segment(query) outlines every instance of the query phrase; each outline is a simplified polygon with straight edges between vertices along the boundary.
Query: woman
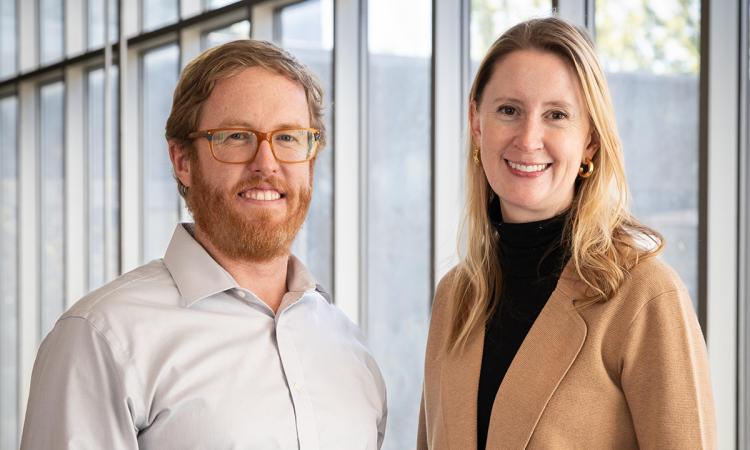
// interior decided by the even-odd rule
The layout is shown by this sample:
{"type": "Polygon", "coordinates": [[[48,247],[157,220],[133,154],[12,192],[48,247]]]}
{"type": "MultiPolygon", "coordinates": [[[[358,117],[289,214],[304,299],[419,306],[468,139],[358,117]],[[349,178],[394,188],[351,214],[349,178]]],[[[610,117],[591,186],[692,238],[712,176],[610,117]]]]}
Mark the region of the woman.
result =
{"type": "Polygon", "coordinates": [[[592,45],[585,33],[556,18],[530,20],[511,28],[494,43],[479,68],[470,93],[467,203],[465,212],[466,252],[459,265],[441,280],[436,291],[427,348],[418,440],[418,449],[626,448],[711,448],[715,446],[713,405],[705,346],[688,293],[675,272],[654,256],[661,251],[662,237],[629,215],[622,154],[608,89],[592,45]]]}

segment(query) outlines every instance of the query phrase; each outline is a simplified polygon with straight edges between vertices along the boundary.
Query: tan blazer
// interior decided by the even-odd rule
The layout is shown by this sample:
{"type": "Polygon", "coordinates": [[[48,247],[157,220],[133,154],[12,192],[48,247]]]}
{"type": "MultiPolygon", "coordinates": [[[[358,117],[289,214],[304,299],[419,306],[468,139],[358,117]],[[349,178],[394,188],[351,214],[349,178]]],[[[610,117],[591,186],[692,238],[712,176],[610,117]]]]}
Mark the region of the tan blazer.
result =
{"type": "MultiPolygon", "coordinates": [[[[489,428],[487,449],[628,449],[632,448],[667,449],[715,448],[715,420],[705,344],[688,293],[673,270],[654,257],[638,263],[615,296],[605,302],[582,302],[584,287],[570,263],[566,266],[555,289],[514,358],[495,398],[489,428]]],[[[476,449],[477,396],[484,337],[483,325],[474,331],[464,351],[447,353],[442,346],[449,333],[449,317],[451,272],[440,282],[436,292],[426,352],[424,387],[419,421],[418,448],[468,450],[476,449]]]]}

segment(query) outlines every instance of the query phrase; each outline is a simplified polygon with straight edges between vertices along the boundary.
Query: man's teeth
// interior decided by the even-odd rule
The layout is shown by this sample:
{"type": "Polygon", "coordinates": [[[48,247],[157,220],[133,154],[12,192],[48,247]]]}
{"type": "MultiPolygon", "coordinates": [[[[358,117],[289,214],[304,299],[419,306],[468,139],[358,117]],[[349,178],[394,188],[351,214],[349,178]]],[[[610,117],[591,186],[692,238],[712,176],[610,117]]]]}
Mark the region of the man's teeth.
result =
{"type": "Polygon", "coordinates": [[[271,190],[263,190],[251,189],[243,193],[243,197],[247,199],[257,200],[264,201],[270,201],[279,199],[281,196],[279,192],[271,190]]]}
{"type": "Polygon", "coordinates": [[[508,161],[509,166],[514,169],[519,171],[526,172],[536,172],[544,170],[547,166],[547,164],[527,165],[520,164],[508,161]]]}

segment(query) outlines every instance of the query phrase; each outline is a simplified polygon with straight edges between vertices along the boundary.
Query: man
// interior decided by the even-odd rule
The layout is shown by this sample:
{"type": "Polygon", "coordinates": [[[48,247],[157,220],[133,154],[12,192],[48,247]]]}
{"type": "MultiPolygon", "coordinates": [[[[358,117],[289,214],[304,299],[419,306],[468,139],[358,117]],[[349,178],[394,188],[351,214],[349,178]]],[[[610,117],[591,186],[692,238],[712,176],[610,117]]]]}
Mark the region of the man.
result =
{"type": "Polygon", "coordinates": [[[212,449],[235,448],[274,449],[375,449],[382,444],[386,412],[384,382],[356,327],[331,304],[300,261],[290,254],[290,246],[305,217],[310,202],[315,154],[324,141],[321,88],[307,69],[281,50],[266,42],[237,41],[206,51],[186,67],[177,86],[166,132],[174,174],[196,224],[178,224],[165,256],[124,275],[83,298],[60,318],[39,349],[34,369],[21,449],[64,448],[99,449],[212,449]]]}

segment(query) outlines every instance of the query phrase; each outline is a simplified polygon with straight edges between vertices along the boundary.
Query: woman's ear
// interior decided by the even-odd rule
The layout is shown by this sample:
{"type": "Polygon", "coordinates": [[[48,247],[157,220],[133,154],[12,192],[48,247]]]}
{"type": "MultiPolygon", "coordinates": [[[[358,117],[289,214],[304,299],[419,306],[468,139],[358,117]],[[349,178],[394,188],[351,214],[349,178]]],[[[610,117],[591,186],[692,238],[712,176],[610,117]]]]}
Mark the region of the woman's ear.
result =
{"type": "Polygon", "coordinates": [[[599,136],[595,129],[594,130],[593,126],[589,136],[588,142],[584,151],[584,158],[588,160],[593,159],[596,153],[600,148],[600,141],[599,136]]]}
{"type": "Polygon", "coordinates": [[[189,150],[184,144],[173,139],[168,139],[169,149],[169,155],[173,166],[174,174],[184,186],[189,187],[191,186],[191,158],[189,154],[189,150]]]}
{"type": "Polygon", "coordinates": [[[471,100],[469,107],[469,122],[471,134],[472,142],[473,146],[478,147],[480,146],[481,138],[481,123],[478,110],[478,106],[475,100],[471,100]]]}

